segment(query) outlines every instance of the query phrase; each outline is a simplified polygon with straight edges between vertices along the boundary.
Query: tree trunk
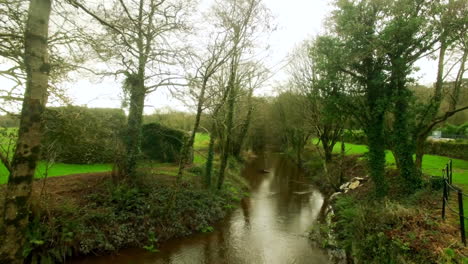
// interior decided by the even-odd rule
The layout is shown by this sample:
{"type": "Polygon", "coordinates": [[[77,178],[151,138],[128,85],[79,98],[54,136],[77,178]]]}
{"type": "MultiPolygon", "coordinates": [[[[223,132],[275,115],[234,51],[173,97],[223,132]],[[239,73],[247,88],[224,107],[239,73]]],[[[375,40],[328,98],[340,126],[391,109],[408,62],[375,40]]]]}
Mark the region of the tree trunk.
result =
{"type": "Polygon", "coordinates": [[[420,173],[422,172],[422,163],[425,149],[426,139],[430,132],[430,127],[432,122],[436,117],[439,110],[442,99],[443,78],[444,70],[444,64],[446,51],[448,47],[446,39],[445,32],[441,38],[441,46],[439,51],[438,68],[437,77],[434,92],[434,94],[431,99],[427,114],[423,118],[422,125],[420,126],[414,131],[416,140],[415,141],[415,150],[416,154],[415,165],[416,170],[420,173]]]}
{"type": "Polygon", "coordinates": [[[232,60],[230,77],[229,81],[228,86],[227,110],[226,127],[225,131],[224,142],[221,155],[221,161],[219,173],[218,178],[218,184],[217,189],[220,190],[224,182],[225,176],[225,171],[228,164],[228,159],[230,151],[232,134],[231,136],[233,126],[234,118],[234,109],[236,96],[235,89],[236,91],[235,82],[236,78],[235,59],[232,60]]]}
{"type": "MultiPolygon", "coordinates": [[[[369,70],[366,85],[368,90],[366,99],[368,107],[367,111],[368,119],[365,125],[365,130],[367,137],[369,150],[368,155],[368,161],[371,179],[373,180],[377,197],[383,197],[387,195],[387,184],[385,178],[385,165],[386,161],[385,152],[384,119],[385,113],[388,103],[388,91],[385,91],[385,85],[381,82],[374,81],[382,79],[381,73],[379,69],[376,70],[369,70]]],[[[369,61],[365,64],[372,65],[369,61]]]]}
{"type": "Polygon", "coordinates": [[[325,161],[328,165],[332,160],[332,152],[333,146],[330,146],[330,142],[326,139],[324,141],[324,137],[322,137],[321,142],[322,142],[322,146],[324,150],[325,161]]]}
{"type": "Polygon", "coordinates": [[[346,150],[344,138],[343,134],[342,132],[341,139],[340,157],[340,173],[338,186],[340,186],[343,184],[344,180],[344,175],[345,169],[344,165],[345,155],[346,150]]]}
{"type": "Polygon", "coordinates": [[[249,107],[246,118],[241,128],[238,140],[233,150],[233,155],[238,158],[240,158],[241,151],[250,126],[251,120],[252,119],[253,107],[251,100],[253,89],[249,94],[249,107]]]}
{"type": "Polygon", "coordinates": [[[126,177],[131,180],[134,178],[135,174],[137,160],[140,153],[141,137],[141,131],[143,111],[144,107],[145,95],[146,95],[144,86],[143,79],[138,77],[132,76],[128,76],[127,79],[131,94],[130,95],[130,106],[128,119],[127,124],[127,128],[125,137],[126,153],[126,157],[124,169],[124,173],[123,177],[126,177]]]}
{"type": "Polygon", "coordinates": [[[394,136],[393,140],[394,145],[395,157],[399,166],[399,171],[400,175],[407,183],[408,190],[414,190],[420,186],[421,180],[420,174],[417,173],[413,158],[414,150],[414,146],[411,140],[412,138],[408,122],[409,118],[408,103],[410,96],[410,92],[406,89],[405,73],[406,69],[404,64],[400,62],[402,58],[398,57],[392,61],[392,79],[391,83],[392,87],[395,91],[395,104],[393,113],[395,117],[393,131],[394,136]]]}
{"type": "Polygon", "coordinates": [[[423,136],[421,136],[416,139],[416,145],[415,152],[416,156],[415,161],[415,166],[419,173],[423,172],[422,171],[422,163],[425,150],[425,146],[427,135],[423,136]]]}
{"type": "Polygon", "coordinates": [[[368,145],[369,147],[368,160],[370,172],[370,175],[374,183],[376,190],[376,195],[381,198],[387,194],[387,187],[385,179],[385,151],[383,127],[383,113],[374,113],[371,122],[367,128],[368,145]]]}
{"type": "Polygon", "coordinates": [[[211,186],[212,172],[214,156],[214,149],[215,137],[213,131],[215,131],[216,128],[214,123],[213,123],[210,136],[210,141],[209,143],[208,154],[205,169],[205,186],[208,188],[212,187],[211,186]]]}
{"type": "Polygon", "coordinates": [[[178,178],[181,178],[184,169],[189,160],[189,153],[192,148],[193,150],[194,140],[195,142],[196,133],[199,127],[201,118],[201,115],[203,111],[203,105],[205,97],[205,93],[207,84],[206,78],[203,82],[199,97],[198,96],[197,111],[195,121],[192,132],[191,133],[188,141],[184,146],[183,151],[182,149],[182,154],[179,161],[178,178]]]}
{"type": "Polygon", "coordinates": [[[22,249],[25,242],[25,234],[28,223],[32,183],[36,167],[40,154],[41,139],[43,130],[42,115],[46,104],[49,73],[50,68],[48,54],[48,27],[51,8],[51,0],[31,0],[29,9],[25,35],[25,55],[24,60],[27,76],[26,89],[22,109],[16,149],[12,162],[12,170],[9,176],[5,197],[0,234],[2,240],[0,246],[0,263],[23,263],[22,249]]]}

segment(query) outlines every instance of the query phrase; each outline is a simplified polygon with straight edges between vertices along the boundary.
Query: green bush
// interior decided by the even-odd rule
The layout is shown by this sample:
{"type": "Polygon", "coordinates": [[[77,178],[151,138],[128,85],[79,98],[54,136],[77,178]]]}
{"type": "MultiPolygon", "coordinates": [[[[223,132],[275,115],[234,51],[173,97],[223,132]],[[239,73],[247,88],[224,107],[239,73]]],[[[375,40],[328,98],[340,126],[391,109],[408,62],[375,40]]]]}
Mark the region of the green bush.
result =
{"type": "Polygon", "coordinates": [[[54,157],[54,161],[75,164],[108,163],[114,161],[114,157],[116,150],[116,142],[120,141],[120,136],[122,131],[125,126],[125,113],[120,109],[105,109],[70,106],[66,107],[49,108],[45,110],[44,119],[45,130],[43,140],[43,158],[54,157]]]}
{"type": "Polygon", "coordinates": [[[344,141],[350,143],[356,144],[367,145],[367,137],[363,130],[344,130],[344,141]]]}
{"type": "Polygon", "coordinates": [[[442,137],[461,137],[468,138],[468,123],[464,123],[466,124],[459,125],[459,126],[448,124],[440,129],[440,130],[442,133],[442,137]]]}
{"type": "Polygon", "coordinates": [[[157,123],[151,123],[143,125],[142,130],[142,146],[141,144],[142,151],[146,158],[163,162],[176,162],[179,158],[180,153],[187,136],[188,136],[185,132],[167,127],[157,123]]]}

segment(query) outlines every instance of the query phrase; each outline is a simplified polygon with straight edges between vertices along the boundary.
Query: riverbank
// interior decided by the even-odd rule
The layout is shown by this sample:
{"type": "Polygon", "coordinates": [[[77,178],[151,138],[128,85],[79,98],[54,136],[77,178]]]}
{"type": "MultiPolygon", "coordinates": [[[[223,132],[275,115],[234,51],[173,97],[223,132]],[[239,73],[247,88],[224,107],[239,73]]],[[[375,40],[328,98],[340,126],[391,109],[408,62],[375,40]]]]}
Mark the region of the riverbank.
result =
{"type": "MultiPolygon", "coordinates": [[[[425,175],[423,188],[410,195],[405,192],[395,169],[387,168],[386,178],[389,185],[389,194],[385,199],[379,200],[375,197],[372,182],[367,175],[365,161],[358,155],[348,155],[341,164],[339,156],[335,156],[329,173],[340,173],[337,169],[343,166],[344,182],[352,181],[346,184],[341,183],[341,187],[337,190],[327,182],[323,180],[323,172],[318,162],[305,163],[305,166],[310,166],[309,171],[315,171],[311,176],[312,181],[320,186],[324,193],[328,194],[328,204],[324,209],[320,224],[311,233],[311,238],[330,252],[335,256],[341,256],[340,260],[334,260],[340,263],[467,263],[468,250],[461,244],[458,223],[456,217],[451,217],[443,222],[441,218],[441,189],[440,178],[430,178],[425,175]],[[360,181],[352,186],[351,182],[356,182],[356,176],[360,181]]],[[[340,178],[333,174],[334,179],[340,178]]]]}
{"type": "MultiPolygon", "coordinates": [[[[24,251],[28,263],[61,263],[73,256],[104,254],[111,254],[122,248],[137,247],[156,252],[159,243],[171,238],[185,236],[197,232],[212,232],[212,224],[221,219],[233,208],[237,206],[242,197],[246,196],[247,184],[239,177],[243,164],[231,160],[228,168],[226,182],[222,191],[207,190],[202,187],[202,169],[198,167],[189,168],[179,184],[175,185],[175,176],[168,174],[153,173],[147,170],[140,170],[134,184],[113,184],[109,173],[97,173],[72,175],[47,179],[47,183],[43,180],[39,180],[34,183],[32,212],[27,234],[27,241],[24,251]]],[[[177,170],[175,164],[164,169],[168,171],[177,170]]],[[[159,173],[164,168],[158,167],[159,173]]]]}

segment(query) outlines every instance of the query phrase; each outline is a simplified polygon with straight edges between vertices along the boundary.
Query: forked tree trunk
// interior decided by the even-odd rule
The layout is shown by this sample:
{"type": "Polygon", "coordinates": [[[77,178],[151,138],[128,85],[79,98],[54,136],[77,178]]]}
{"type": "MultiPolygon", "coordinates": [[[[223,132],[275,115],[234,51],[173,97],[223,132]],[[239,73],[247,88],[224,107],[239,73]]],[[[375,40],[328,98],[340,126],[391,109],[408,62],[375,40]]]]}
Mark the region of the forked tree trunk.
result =
{"type": "Polygon", "coordinates": [[[47,92],[50,66],[48,55],[48,27],[51,8],[51,0],[31,0],[29,9],[25,35],[25,55],[24,60],[27,76],[26,89],[22,109],[17,143],[11,166],[12,170],[9,176],[5,197],[4,210],[1,218],[0,229],[0,263],[8,263],[12,264],[23,263],[22,249],[25,242],[25,233],[28,225],[32,183],[37,163],[40,153],[41,139],[43,128],[41,119],[47,99],[47,92]]]}

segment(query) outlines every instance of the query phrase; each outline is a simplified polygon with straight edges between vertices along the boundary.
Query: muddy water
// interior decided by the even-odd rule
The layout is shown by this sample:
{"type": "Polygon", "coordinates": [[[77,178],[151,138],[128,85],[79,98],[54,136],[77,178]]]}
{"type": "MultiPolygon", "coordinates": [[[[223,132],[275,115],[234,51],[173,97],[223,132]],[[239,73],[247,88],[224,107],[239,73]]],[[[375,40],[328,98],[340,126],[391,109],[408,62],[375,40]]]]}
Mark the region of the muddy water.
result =
{"type": "Polygon", "coordinates": [[[324,252],[314,247],[306,237],[306,233],[314,223],[318,215],[323,202],[323,197],[314,187],[306,183],[303,173],[299,170],[284,157],[277,155],[272,155],[267,158],[259,158],[247,166],[243,174],[251,185],[251,197],[243,200],[240,207],[235,210],[221,222],[214,226],[215,231],[211,233],[194,235],[186,238],[167,241],[161,245],[159,253],[151,253],[138,249],[123,250],[114,256],[93,257],[72,262],[74,264],[102,264],[106,263],[119,264],[223,264],[259,264],[263,263],[274,264],[291,264],[310,263],[325,264],[329,263],[324,252]],[[270,173],[261,173],[265,167],[270,173]]]}

